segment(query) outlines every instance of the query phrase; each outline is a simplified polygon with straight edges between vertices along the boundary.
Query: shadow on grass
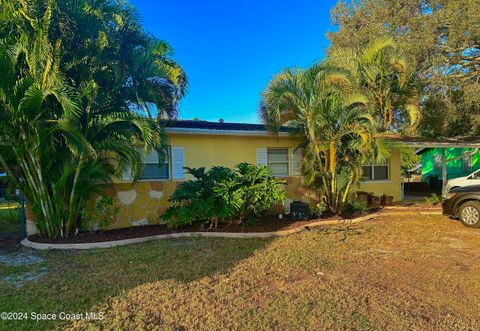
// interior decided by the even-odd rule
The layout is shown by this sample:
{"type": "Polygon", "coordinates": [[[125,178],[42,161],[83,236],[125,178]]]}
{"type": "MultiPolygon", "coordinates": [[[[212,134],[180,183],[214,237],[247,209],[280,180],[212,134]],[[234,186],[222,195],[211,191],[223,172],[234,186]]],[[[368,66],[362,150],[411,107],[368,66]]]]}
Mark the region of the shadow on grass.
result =
{"type": "MultiPolygon", "coordinates": [[[[42,253],[45,261],[36,265],[13,268],[0,264],[0,276],[29,272],[45,268],[49,272],[40,279],[30,282],[18,289],[0,280],[0,308],[4,311],[21,311],[42,313],[84,312],[112,297],[119,295],[133,288],[146,283],[168,280],[185,283],[216,274],[226,273],[238,263],[268,245],[271,240],[265,239],[234,239],[188,238],[165,240],[101,250],[85,251],[47,251],[42,253]]],[[[32,324],[32,320],[25,322],[9,322],[0,326],[12,329],[29,329],[34,325],[36,329],[48,329],[62,325],[57,321],[32,324]]]]}

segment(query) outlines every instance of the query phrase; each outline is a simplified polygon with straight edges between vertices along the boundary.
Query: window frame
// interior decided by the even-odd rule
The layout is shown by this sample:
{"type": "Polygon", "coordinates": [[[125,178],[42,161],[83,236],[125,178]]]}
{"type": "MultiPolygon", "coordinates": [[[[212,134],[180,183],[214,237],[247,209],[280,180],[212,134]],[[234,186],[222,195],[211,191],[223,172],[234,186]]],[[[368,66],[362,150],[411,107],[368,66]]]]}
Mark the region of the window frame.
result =
{"type": "Polygon", "coordinates": [[[362,179],[360,179],[364,182],[382,182],[391,181],[390,176],[390,159],[387,159],[384,163],[378,164],[373,160],[370,163],[362,165],[362,179]],[[387,178],[375,179],[375,167],[387,167],[387,178]],[[371,174],[372,174],[371,178],[372,179],[363,177],[363,167],[370,167],[371,169],[371,174]]]}
{"type": "Polygon", "coordinates": [[[287,164],[287,173],[284,175],[276,175],[272,173],[273,176],[276,177],[280,178],[285,177],[289,177],[291,172],[290,155],[290,148],[286,147],[277,147],[271,148],[267,147],[267,155],[266,159],[267,167],[272,171],[272,169],[270,168],[270,164],[287,164]],[[269,151],[271,151],[272,150],[286,150],[287,157],[287,161],[269,161],[269,151]]]}
{"type": "MultiPolygon", "coordinates": [[[[161,164],[167,164],[168,174],[169,175],[165,178],[148,178],[146,179],[141,177],[137,180],[145,182],[152,181],[164,181],[171,180],[172,178],[172,162],[171,151],[171,147],[169,144],[167,147],[167,152],[165,161],[161,164]]],[[[142,176],[145,166],[146,165],[157,165],[160,163],[154,162],[142,162],[142,166],[143,170],[142,171],[142,176]]],[[[146,159],[148,155],[144,157],[146,159]]]]}

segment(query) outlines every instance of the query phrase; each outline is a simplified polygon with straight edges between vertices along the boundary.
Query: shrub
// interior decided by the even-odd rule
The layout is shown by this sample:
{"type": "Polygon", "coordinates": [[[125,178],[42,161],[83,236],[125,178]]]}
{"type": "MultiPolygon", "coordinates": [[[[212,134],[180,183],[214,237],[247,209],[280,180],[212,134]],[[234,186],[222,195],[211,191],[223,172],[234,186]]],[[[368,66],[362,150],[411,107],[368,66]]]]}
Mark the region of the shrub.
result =
{"type": "Polygon", "coordinates": [[[425,200],[427,205],[434,206],[442,202],[442,197],[441,195],[433,194],[431,196],[426,198],[426,200],[425,200]]]}
{"type": "Polygon", "coordinates": [[[320,201],[311,207],[311,213],[314,218],[318,218],[322,216],[327,210],[328,208],[326,204],[322,199],[321,201],[320,201]]]}
{"type": "Polygon", "coordinates": [[[368,208],[365,204],[365,203],[357,199],[350,199],[344,206],[343,213],[342,211],[343,216],[350,217],[352,217],[362,215],[368,212],[368,208]]]}
{"type": "Polygon", "coordinates": [[[279,185],[284,183],[277,180],[270,174],[269,168],[263,166],[259,167],[246,163],[241,163],[234,169],[218,166],[212,168],[207,172],[204,167],[194,169],[186,168],[188,173],[196,179],[184,182],[179,185],[169,200],[174,205],[167,209],[161,218],[173,227],[190,224],[205,224],[210,223],[210,227],[217,226],[218,222],[230,222],[235,221],[239,223],[257,218],[277,203],[283,202],[285,195],[284,189],[279,185]]]}
{"type": "Polygon", "coordinates": [[[106,229],[109,225],[115,222],[117,216],[120,209],[119,207],[111,197],[104,195],[98,196],[93,205],[92,208],[83,211],[80,225],[79,229],[82,231],[91,231],[102,230],[106,229]]]}

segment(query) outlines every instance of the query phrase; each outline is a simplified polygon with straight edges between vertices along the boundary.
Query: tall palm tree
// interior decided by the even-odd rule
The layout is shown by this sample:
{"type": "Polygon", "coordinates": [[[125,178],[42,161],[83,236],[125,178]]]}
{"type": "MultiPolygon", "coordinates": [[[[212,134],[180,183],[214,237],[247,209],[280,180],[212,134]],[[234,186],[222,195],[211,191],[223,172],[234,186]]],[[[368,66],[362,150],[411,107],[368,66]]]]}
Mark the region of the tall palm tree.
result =
{"type": "Polygon", "coordinates": [[[140,28],[129,6],[125,7],[118,1],[69,0],[58,2],[51,0],[20,1],[1,3],[4,16],[17,23],[14,27],[6,28],[0,23],[3,40],[0,44],[0,165],[6,170],[10,178],[27,199],[41,234],[51,237],[72,235],[77,231],[88,200],[127,168],[131,168],[135,176],[141,171],[141,152],[134,146],[144,146],[144,153],[154,148],[160,151],[166,143],[160,125],[153,119],[131,110],[140,95],[143,101],[159,104],[159,96],[150,91],[156,90],[167,104],[174,105],[184,92],[186,81],[183,73],[174,62],[168,62],[168,54],[148,45],[156,41],[140,28]],[[142,65],[147,66],[149,52],[152,69],[139,74],[135,70],[139,52],[144,52],[142,65]],[[82,30],[81,25],[87,23],[83,34],[68,33],[82,30]],[[159,86],[171,86],[163,91],[159,86]],[[162,81],[162,85],[151,82],[162,81]],[[170,91],[175,88],[175,96],[170,91]]]}
{"type": "Polygon", "coordinates": [[[307,183],[319,189],[320,196],[324,199],[331,212],[336,213],[340,211],[343,205],[347,200],[351,187],[360,178],[360,168],[363,157],[370,145],[373,123],[373,119],[366,109],[368,98],[364,95],[355,91],[355,87],[348,73],[322,63],[304,70],[298,69],[288,69],[274,77],[263,92],[260,114],[264,122],[273,132],[277,132],[281,125],[289,125],[293,130],[292,134],[304,138],[301,147],[305,147],[304,168],[307,183]]]}
{"type": "Polygon", "coordinates": [[[410,129],[414,129],[419,122],[420,112],[418,96],[413,85],[413,66],[408,60],[398,49],[394,40],[389,37],[383,37],[375,40],[362,49],[358,50],[343,48],[335,48],[330,52],[328,61],[334,65],[349,72],[353,81],[371,101],[371,110],[382,131],[410,129]]]}

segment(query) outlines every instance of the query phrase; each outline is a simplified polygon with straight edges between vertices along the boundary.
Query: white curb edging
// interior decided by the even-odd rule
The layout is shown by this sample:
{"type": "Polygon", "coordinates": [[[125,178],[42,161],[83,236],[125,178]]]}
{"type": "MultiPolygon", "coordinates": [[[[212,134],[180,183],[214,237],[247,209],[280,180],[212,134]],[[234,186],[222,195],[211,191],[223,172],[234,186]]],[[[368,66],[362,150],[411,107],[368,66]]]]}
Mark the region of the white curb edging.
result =
{"type": "Polygon", "coordinates": [[[21,245],[40,250],[56,249],[61,250],[80,250],[108,248],[146,242],[155,240],[175,238],[194,237],[225,238],[269,238],[286,236],[292,234],[302,231],[307,228],[315,227],[325,225],[346,224],[357,223],[373,219],[379,215],[376,213],[353,219],[340,220],[320,221],[307,224],[289,230],[270,232],[243,233],[221,232],[189,232],[166,234],[112,241],[88,243],[64,244],[39,243],[30,241],[27,237],[21,241],[21,245]]]}

